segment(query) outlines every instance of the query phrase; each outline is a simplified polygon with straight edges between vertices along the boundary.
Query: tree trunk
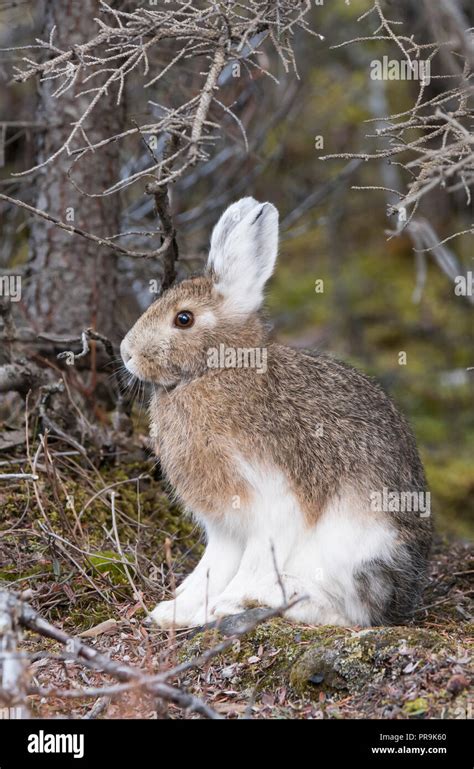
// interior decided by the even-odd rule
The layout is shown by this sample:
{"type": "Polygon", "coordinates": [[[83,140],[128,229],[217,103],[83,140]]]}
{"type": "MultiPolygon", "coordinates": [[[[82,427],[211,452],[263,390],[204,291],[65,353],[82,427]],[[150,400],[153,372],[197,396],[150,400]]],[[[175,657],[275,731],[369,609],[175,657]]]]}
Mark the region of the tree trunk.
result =
{"type": "MultiPolygon", "coordinates": [[[[25,296],[30,322],[39,331],[78,335],[84,327],[93,327],[107,336],[114,338],[114,308],[117,279],[117,256],[107,248],[102,248],[76,235],[71,235],[38,217],[31,220],[31,252],[25,296]]],[[[98,198],[87,197],[74,187],[67,175],[73,159],[65,153],[35,173],[36,206],[65,221],[72,221],[76,226],[100,236],[116,234],[120,228],[120,211],[117,196],[98,198]]],[[[60,147],[92,98],[91,94],[75,98],[78,91],[92,86],[77,83],[59,99],[52,96],[58,85],[58,80],[47,80],[40,84],[36,119],[47,127],[38,137],[37,162],[42,162],[60,147]]],[[[56,25],[55,42],[63,50],[90,38],[94,17],[99,16],[99,3],[95,0],[57,0],[46,3],[43,37],[48,37],[51,29],[56,25]]],[[[74,166],[72,177],[80,189],[96,192],[106,188],[119,178],[119,155],[117,144],[111,143],[96,153],[92,153],[74,166]]],[[[116,105],[116,89],[101,99],[85,128],[88,138],[93,141],[118,132],[123,121],[123,108],[116,105]]],[[[84,137],[78,132],[73,149],[86,143],[84,137]]]]}

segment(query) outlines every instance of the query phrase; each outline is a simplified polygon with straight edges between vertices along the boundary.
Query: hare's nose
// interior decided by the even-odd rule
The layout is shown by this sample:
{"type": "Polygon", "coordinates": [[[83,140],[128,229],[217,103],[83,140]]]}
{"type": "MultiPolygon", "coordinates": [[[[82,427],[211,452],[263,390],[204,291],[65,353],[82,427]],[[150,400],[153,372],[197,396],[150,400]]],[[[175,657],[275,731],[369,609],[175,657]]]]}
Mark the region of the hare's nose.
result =
{"type": "Polygon", "coordinates": [[[132,357],[128,349],[125,339],[121,342],[120,349],[120,351],[123,362],[126,364],[130,361],[131,357],[132,357]]]}

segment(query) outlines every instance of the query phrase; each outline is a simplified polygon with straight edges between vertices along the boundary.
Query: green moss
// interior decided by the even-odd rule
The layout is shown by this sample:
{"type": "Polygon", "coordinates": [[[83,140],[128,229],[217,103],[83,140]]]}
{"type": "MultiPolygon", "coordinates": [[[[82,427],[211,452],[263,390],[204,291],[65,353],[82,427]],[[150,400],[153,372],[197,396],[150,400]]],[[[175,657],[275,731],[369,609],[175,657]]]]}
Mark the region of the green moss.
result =
{"type": "Polygon", "coordinates": [[[419,697],[414,700],[405,702],[403,708],[404,713],[408,716],[420,716],[424,714],[429,708],[429,704],[426,698],[419,697]]]}
{"type": "Polygon", "coordinates": [[[99,600],[84,606],[80,603],[71,609],[64,623],[65,629],[76,635],[97,625],[111,618],[113,614],[110,604],[99,600]]]}
{"type": "Polygon", "coordinates": [[[0,582],[9,582],[18,580],[20,578],[23,580],[27,580],[40,574],[47,574],[53,572],[53,567],[51,563],[43,562],[27,566],[29,568],[19,576],[18,571],[18,567],[14,564],[4,569],[0,570],[0,582]]]}
{"type": "MultiPolygon", "coordinates": [[[[99,573],[108,574],[114,584],[127,584],[127,579],[124,562],[119,560],[116,552],[109,550],[104,551],[95,553],[88,556],[88,559],[91,564],[99,573]]],[[[124,555],[124,559],[132,566],[132,560],[130,556],[124,555]]]]}

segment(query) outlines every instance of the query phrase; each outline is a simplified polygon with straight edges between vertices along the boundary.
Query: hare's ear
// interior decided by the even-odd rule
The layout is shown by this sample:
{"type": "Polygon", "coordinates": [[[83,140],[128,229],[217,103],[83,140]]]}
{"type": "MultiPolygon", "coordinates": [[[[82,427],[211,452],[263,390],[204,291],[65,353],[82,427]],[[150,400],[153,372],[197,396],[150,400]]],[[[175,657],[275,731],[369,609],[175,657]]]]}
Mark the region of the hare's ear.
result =
{"type": "Polygon", "coordinates": [[[236,312],[248,313],[257,310],[263,302],[263,288],[273,271],[277,255],[278,245],[278,211],[271,203],[260,203],[251,197],[246,197],[230,206],[223,214],[213,230],[208,263],[208,268],[214,280],[216,288],[226,299],[236,312]]]}

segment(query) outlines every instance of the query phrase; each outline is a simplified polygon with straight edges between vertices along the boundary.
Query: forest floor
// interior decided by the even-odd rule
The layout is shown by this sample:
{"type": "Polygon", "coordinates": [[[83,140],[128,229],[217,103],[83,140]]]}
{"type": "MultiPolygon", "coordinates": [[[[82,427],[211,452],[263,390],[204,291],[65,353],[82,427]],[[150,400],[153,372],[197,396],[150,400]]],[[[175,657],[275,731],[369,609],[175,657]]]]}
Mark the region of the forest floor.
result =
{"type": "MultiPolygon", "coordinates": [[[[258,610],[250,610],[245,617],[223,621],[219,628],[169,632],[144,627],[143,603],[149,608],[172,592],[173,587],[194,565],[202,548],[193,526],[168,499],[153,462],[139,453],[131,462],[103,462],[101,467],[54,443],[32,459],[39,481],[0,487],[0,585],[27,596],[31,605],[52,623],[97,650],[151,675],[209,652],[201,665],[188,664],[170,683],[196,695],[225,718],[472,718],[474,701],[469,693],[471,682],[473,549],[463,542],[437,539],[433,550],[430,578],[420,606],[410,623],[403,627],[351,628],[298,626],[278,617],[259,623],[249,632],[241,634],[238,628],[252,620],[258,610]],[[227,648],[220,654],[214,649],[227,637],[227,648]]],[[[113,696],[101,696],[100,688],[114,682],[108,675],[85,668],[58,643],[27,630],[20,645],[30,656],[31,683],[38,691],[27,698],[32,715],[42,717],[171,718],[198,717],[173,704],[165,704],[136,686],[113,696]],[[77,696],[87,688],[90,694],[77,696]]]]}

